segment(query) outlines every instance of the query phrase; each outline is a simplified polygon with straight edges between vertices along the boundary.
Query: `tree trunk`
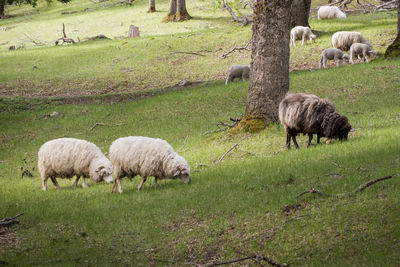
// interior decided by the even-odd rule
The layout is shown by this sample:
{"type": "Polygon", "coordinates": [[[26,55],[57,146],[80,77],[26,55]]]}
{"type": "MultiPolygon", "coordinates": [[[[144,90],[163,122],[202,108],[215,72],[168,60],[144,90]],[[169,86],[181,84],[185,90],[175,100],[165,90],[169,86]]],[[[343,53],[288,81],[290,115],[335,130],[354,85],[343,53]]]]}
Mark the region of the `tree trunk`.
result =
{"type": "Polygon", "coordinates": [[[186,6],[186,0],[170,0],[170,6],[168,14],[163,18],[162,22],[181,21],[188,20],[192,18],[187,11],[186,6]]]}
{"type": "Polygon", "coordinates": [[[290,19],[290,13],[292,0],[256,0],[254,11],[254,21],[252,27],[252,49],[250,79],[247,102],[245,114],[238,127],[242,128],[247,131],[253,132],[265,128],[269,123],[278,121],[278,108],[279,104],[289,89],[289,58],[290,54],[289,45],[290,19]]]}
{"type": "Polygon", "coordinates": [[[398,16],[397,29],[397,36],[393,43],[388,47],[385,53],[385,58],[392,58],[400,56],[400,0],[398,0],[397,6],[398,4],[397,12],[398,10],[397,18],[398,16]]]}
{"type": "Polygon", "coordinates": [[[309,20],[309,16],[311,5],[311,0],[293,0],[293,2],[291,6],[291,28],[295,27],[296,26],[305,26],[310,27],[308,20],[309,20]]]}
{"type": "Polygon", "coordinates": [[[149,0],[149,8],[148,13],[156,12],[155,4],[155,0],[149,0]]]}
{"type": "Polygon", "coordinates": [[[5,4],[1,3],[0,6],[0,19],[3,19],[5,16],[4,12],[5,6],[5,4]]]}

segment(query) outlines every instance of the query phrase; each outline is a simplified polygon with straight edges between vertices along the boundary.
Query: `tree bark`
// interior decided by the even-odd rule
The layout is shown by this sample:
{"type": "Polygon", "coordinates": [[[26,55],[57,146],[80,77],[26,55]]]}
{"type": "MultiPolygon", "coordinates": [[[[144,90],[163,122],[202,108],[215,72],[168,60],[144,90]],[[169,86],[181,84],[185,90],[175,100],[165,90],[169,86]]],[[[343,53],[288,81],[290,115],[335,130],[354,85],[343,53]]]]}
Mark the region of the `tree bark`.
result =
{"type": "Polygon", "coordinates": [[[385,58],[392,58],[400,56],[400,0],[398,0],[397,7],[397,15],[398,19],[397,26],[397,36],[393,43],[388,47],[385,53],[385,58]]]}
{"type": "Polygon", "coordinates": [[[148,13],[156,12],[155,4],[155,0],[149,0],[149,8],[148,13]]]}
{"type": "Polygon", "coordinates": [[[163,18],[162,22],[181,21],[183,21],[188,20],[192,18],[187,11],[186,6],[186,0],[170,0],[170,6],[168,14],[163,18]]]}
{"type": "Polygon", "coordinates": [[[254,11],[254,21],[252,27],[252,49],[250,79],[246,109],[245,114],[237,127],[252,132],[265,128],[269,123],[278,121],[278,108],[279,104],[289,89],[289,58],[290,54],[289,45],[290,19],[290,13],[292,0],[256,0],[254,11]]]}
{"type": "Polygon", "coordinates": [[[3,4],[4,3],[0,3],[0,19],[3,19],[5,16],[4,10],[5,8],[5,3],[3,4]]]}
{"type": "Polygon", "coordinates": [[[309,17],[311,5],[311,0],[294,0],[292,1],[291,10],[291,28],[295,27],[296,26],[305,26],[310,27],[308,20],[309,20],[309,17]]]}

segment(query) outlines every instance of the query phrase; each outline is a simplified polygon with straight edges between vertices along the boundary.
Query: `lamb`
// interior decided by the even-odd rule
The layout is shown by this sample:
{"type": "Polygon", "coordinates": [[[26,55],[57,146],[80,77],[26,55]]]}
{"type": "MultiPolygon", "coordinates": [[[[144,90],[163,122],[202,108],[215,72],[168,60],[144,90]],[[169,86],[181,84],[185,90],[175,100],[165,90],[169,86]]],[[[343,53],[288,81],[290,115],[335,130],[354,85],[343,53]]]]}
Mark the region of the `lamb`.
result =
{"type": "Polygon", "coordinates": [[[126,177],[131,179],[137,175],[140,175],[142,179],[137,189],[139,191],[149,176],[154,176],[155,180],[155,188],[157,188],[157,183],[159,179],[181,179],[185,183],[191,182],[190,173],[190,168],[185,158],[177,154],[172,147],[165,140],[139,136],[130,136],[117,139],[111,144],[109,152],[111,161],[113,166],[114,180],[114,184],[111,192],[114,193],[117,185],[119,193],[122,193],[121,178],[126,177]]]}
{"type": "Polygon", "coordinates": [[[243,80],[248,79],[249,79],[250,68],[250,64],[248,65],[235,65],[230,67],[228,71],[228,74],[226,80],[225,85],[231,82],[236,78],[242,78],[243,80]]]}
{"type": "Polygon", "coordinates": [[[339,49],[333,48],[329,48],[322,51],[320,62],[319,64],[319,68],[326,68],[326,61],[329,60],[335,60],[336,66],[339,66],[339,62],[342,60],[349,61],[349,55],[345,53],[339,49]]]}
{"type": "Polygon", "coordinates": [[[55,187],[58,189],[60,188],[55,177],[66,178],[71,178],[76,174],[76,179],[73,186],[76,187],[81,175],[82,177],[82,187],[86,188],[85,178],[90,178],[96,182],[105,181],[108,183],[112,182],[112,168],[110,160],[106,157],[96,145],[88,141],[72,138],[59,138],[47,142],[40,147],[38,154],[38,166],[42,181],[42,188],[45,192],[47,189],[47,179],[50,178],[55,187]]]}
{"type": "Polygon", "coordinates": [[[337,32],[332,35],[332,44],[334,48],[340,49],[343,51],[348,51],[353,43],[361,43],[366,44],[372,48],[371,44],[368,40],[364,38],[360,32],[340,31],[341,32],[337,32]]]}
{"type": "Polygon", "coordinates": [[[296,139],[296,135],[299,133],[308,134],[309,138],[307,145],[309,147],[313,138],[313,134],[317,134],[317,143],[319,143],[321,137],[326,137],[330,139],[337,138],[347,140],[349,131],[351,130],[351,126],[348,121],[347,117],[339,115],[330,101],[326,99],[321,99],[314,95],[310,95],[301,93],[296,93],[294,94],[288,94],[281,102],[279,106],[279,118],[286,131],[287,135],[286,144],[288,149],[290,149],[290,141],[291,137],[295,146],[299,148],[296,139]]]}
{"type": "Polygon", "coordinates": [[[368,56],[370,56],[374,58],[376,58],[377,52],[372,49],[369,45],[360,43],[355,43],[351,45],[350,50],[350,63],[353,64],[354,64],[354,58],[356,55],[360,59],[361,54],[363,58],[363,62],[365,62],[365,59],[368,63],[369,61],[368,56]]]}
{"type": "Polygon", "coordinates": [[[290,45],[294,45],[292,46],[296,47],[296,40],[301,38],[302,40],[302,44],[303,46],[305,41],[306,43],[308,38],[311,42],[314,42],[317,37],[317,36],[313,34],[309,27],[299,26],[295,26],[297,27],[292,28],[290,34],[290,45]]]}
{"type": "Polygon", "coordinates": [[[346,14],[339,9],[338,7],[334,6],[321,6],[318,10],[318,19],[327,19],[342,18],[346,18],[346,14]]]}

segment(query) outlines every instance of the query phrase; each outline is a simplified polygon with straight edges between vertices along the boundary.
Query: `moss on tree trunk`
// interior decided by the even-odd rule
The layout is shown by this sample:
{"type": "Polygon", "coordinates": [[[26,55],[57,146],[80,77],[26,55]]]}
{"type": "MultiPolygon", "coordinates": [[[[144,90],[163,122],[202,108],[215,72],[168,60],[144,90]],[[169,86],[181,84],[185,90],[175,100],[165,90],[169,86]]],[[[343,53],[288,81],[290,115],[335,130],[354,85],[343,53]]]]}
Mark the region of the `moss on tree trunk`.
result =
{"type": "Polygon", "coordinates": [[[388,47],[385,53],[385,58],[390,58],[399,57],[400,55],[400,36],[397,36],[397,37],[393,43],[388,47]]]}
{"type": "Polygon", "coordinates": [[[237,126],[231,129],[230,132],[231,134],[235,134],[241,131],[249,132],[252,133],[257,132],[266,128],[267,124],[263,116],[259,115],[255,115],[249,114],[246,113],[243,117],[242,119],[237,126]]]}
{"type": "Polygon", "coordinates": [[[165,23],[170,22],[179,22],[191,19],[192,18],[187,11],[186,7],[186,3],[185,0],[170,0],[170,6],[168,14],[161,21],[165,23]]]}

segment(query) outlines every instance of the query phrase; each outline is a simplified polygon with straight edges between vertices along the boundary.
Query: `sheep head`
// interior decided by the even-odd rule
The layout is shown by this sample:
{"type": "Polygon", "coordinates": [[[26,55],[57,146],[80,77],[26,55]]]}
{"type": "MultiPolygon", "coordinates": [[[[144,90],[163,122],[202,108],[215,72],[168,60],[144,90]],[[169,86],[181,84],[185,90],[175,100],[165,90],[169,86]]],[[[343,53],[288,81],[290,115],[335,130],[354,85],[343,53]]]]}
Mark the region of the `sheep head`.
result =
{"type": "Polygon", "coordinates": [[[333,123],[329,128],[330,128],[330,132],[327,137],[331,139],[332,138],[337,138],[340,140],[344,139],[345,140],[349,139],[348,138],[348,133],[349,133],[351,129],[351,125],[350,125],[348,120],[347,117],[343,116],[340,116],[334,120],[333,123]]]}
{"type": "Polygon", "coordinates": [[[188,183],[191,182],[190,173],[190,168],[186,160],[181,156],[176,153],[175,153],[169,157],[167,161],[168,163],[168,167],[166,171],[169,178],[176,179],[181,179],[184,183],[188,183]]]}
{"type": "Polygon", "coordinates": [[[97,182],[104,181],[108,183],[109,183],[113,181],[112,174],[112,168],[111,163],[108,159],[104,157],[105,158],[97,158],[93,160],[90,166],[90,178],[97,182]]]}

